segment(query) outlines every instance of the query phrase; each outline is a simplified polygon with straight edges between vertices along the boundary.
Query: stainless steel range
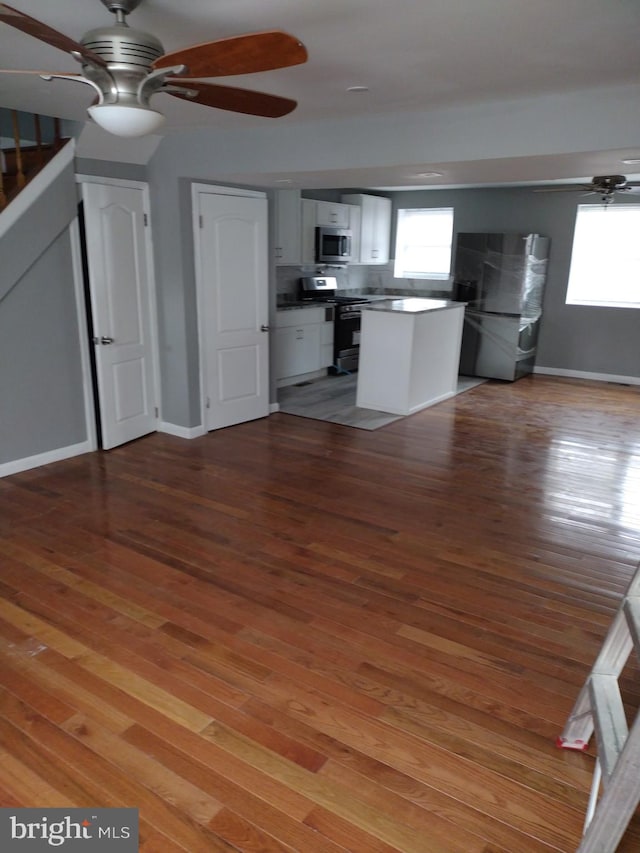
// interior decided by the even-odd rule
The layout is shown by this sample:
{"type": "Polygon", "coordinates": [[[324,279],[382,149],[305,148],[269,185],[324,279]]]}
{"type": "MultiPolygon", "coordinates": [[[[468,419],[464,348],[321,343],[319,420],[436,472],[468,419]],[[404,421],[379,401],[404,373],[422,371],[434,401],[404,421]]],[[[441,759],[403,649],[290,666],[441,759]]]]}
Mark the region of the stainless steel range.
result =
{"type": "Polygon", "coordinates": [[[361,315],[360,306],[368,302],[367,298],[362,296],[356,297],[336,296],[337,282],[336,277],[314,276],[300,278],[300,300],[328,303],[335,306],[334,315],[334,363],[331,372],[340,373],[357,371],[359,359],[361,315]]]}

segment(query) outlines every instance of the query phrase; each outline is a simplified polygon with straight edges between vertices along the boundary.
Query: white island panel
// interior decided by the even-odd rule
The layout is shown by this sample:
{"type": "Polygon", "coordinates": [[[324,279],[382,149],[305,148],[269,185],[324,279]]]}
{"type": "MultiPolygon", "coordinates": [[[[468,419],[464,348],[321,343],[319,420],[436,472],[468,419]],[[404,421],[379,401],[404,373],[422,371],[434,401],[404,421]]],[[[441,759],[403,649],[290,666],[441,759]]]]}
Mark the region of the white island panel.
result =
{"type": "Polygon", "coordinates": [[[363,306],[356,406],[401,415],[408,415],[456,395],[457,389],[458,371],[464,312],[464,304],[425,299],[400,299],[363,306]]]}

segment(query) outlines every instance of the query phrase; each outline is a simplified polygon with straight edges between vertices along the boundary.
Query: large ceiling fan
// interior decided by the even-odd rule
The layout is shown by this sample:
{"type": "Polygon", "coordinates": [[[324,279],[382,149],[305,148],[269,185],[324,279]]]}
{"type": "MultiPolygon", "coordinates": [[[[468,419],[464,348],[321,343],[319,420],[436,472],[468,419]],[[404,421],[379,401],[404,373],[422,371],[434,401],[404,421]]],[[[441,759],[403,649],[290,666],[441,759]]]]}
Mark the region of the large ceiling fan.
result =
{"type": "Polygon", "coordinates": [[[590,183],[556,187],[547,187],[534,190],[536,192],[580,192],[584,195],[596,194],[601,196],[601,202],[606,205],[613,203],[615,193],[640,193],[640,182],[629,182],[624,175],[604,175],[593,177],[590,183]]]}
{"type": "Polygon", "coordinates": [[[161,92],[210,107],[265,117],[280,117],[290,112],[297,106],[294,100],[264,93],[208,83],[195,79],[253,73],[292,66],[307,61],[307,50],[297,38],[278,30],[246,34],[191,46],[168,54],[155,36],[129,27],[126,18],[143,0],[100,0],[115,17],[115,24],[88,31],[78,42],[4,3],[0,3],[0,21],[72,55],[81,64],[81,73],[38,71],[7,71],[3,73],[32,73],[49,80],[56,78],[75,81],[90,85],[98,94],[88,113],[104,129],[121,136],[141,136],[157,130],[165,117],[150,105],[150,97],[161,92]]]}

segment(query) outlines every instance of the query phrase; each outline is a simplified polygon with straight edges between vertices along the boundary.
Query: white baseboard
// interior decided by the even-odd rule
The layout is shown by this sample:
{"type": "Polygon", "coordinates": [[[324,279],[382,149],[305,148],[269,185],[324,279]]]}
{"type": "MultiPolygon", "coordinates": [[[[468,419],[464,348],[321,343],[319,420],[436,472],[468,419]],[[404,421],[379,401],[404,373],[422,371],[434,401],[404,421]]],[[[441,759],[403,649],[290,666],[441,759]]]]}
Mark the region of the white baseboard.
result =
{"type": "Polygon", "coordinates": [[[280,411],[280,407],[278,402],[274,402],[276,403],[271,403],[269,406],[269,413],[272,414],[277,412],[280,411]]]}
{"type": "Polygon", "coordinates": [[[0,477],[5,477],[54,462],[60,461],[90,452],[94,451],[95,447],[88,440],[81,443],[65,447],[17,460],[5,463],[0,463],[0,477]]]}
{"type": "Polygon", "coordinates": [[[158,431],[166,434],[185,439],[194,439],[206,435],[207,430],[201,425],[191,428],[185,427],[165,422],[161,422],[158,426],[158,431]]]}
{"type": "Polygon", "coordinates": [[[536,366],[533,373],[565,377],[607,382],[611,383],[629,385],[640,385],[640,377],[588,372],[536,366]]]}

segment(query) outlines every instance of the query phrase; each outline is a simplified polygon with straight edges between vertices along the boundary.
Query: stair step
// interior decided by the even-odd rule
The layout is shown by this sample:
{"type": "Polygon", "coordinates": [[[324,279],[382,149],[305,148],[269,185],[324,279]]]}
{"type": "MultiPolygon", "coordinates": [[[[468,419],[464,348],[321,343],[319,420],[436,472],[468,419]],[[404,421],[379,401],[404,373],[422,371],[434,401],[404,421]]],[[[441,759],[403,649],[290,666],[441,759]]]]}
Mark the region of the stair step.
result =
{"type": "Polygon", "coordinates": [[[601,765],[603,782],[605,789],[628,736],[628,727],[617,678],[613,675],[597,674],[593,673],[589,680],[589,691],[597,744],[598,757],[601,765]]]}

